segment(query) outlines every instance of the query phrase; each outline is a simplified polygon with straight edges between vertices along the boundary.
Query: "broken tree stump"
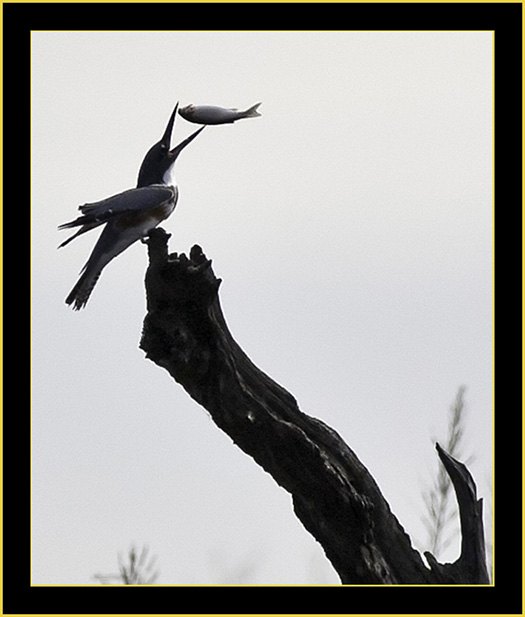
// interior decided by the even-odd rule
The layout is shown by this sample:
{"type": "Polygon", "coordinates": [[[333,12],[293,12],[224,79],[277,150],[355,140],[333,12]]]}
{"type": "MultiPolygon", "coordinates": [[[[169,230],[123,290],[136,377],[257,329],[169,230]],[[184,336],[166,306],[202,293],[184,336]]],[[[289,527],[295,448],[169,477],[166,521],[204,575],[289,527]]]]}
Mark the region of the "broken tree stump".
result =
{"type": "Polygon", "coordinates": [[[198,245],[192,248],[189,255],[168,254],[168,235],[162,228],[151,231],[148,243],[150,264],[146,276],[147,309],[140,346],[148,358],[163,368],[200,404],[209,412],[216,425],[230,436],[234,443],[250,456],[291,494],[295,513],[305,527],[322,546],[343,584],[484,584],[489,582],[485,562],[481,501],[476,501],[475,485],[466,467],[448,455],[438,446],[438,453],[454,485],[460,510],[462,537],[461,557],[453,564],[440,564],[430,553],[426,553],[430,568],[426,564],[386,502],[375,480],[340,436],[323,422],[302,412],[293,396],[255,366],[235,341],[228,328],[220,306],[218,291],[221,280],[215,277],[211,264],[198,245]]]}

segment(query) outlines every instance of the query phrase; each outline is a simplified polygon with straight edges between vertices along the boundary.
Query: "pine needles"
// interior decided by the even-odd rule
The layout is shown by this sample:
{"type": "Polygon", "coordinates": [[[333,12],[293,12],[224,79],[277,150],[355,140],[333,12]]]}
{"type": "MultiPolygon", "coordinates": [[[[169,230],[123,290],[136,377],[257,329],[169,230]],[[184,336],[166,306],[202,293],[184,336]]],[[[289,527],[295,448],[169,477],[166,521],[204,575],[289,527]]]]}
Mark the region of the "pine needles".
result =
{"type": "Polygon", "coordinates": [[[119,574],[110,574],[106,575],[100,574],[96,574],[92,577],[96,579],[102,584],[131,585],[152,585],[160,573],[153,569],[157,557],[152,557],[148,559],[148,547],[144,546],[139,553],[135,546],[132,545],[128,553],[126,562],[119,553],[118,558],[119,570],[119,574]]]}

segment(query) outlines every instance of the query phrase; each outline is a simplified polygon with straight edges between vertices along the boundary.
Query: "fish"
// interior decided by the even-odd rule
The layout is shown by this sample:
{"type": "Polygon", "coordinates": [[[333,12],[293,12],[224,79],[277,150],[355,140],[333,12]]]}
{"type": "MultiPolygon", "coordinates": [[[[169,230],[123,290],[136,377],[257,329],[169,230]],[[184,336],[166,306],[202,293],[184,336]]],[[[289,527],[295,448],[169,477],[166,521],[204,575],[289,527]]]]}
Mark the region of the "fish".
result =
{"type": "Polygon", "coordinates": [[[262,116],[257,110],[261,103],[258,103],[243,111],[233,108],[226,108],[215,106],[200,105],[198,106],[191,104],[179,109],[178,113],[181,117],[190,122],[207,125],[215,125],[232,123],[240,119],[257,117],[262,116]]]}

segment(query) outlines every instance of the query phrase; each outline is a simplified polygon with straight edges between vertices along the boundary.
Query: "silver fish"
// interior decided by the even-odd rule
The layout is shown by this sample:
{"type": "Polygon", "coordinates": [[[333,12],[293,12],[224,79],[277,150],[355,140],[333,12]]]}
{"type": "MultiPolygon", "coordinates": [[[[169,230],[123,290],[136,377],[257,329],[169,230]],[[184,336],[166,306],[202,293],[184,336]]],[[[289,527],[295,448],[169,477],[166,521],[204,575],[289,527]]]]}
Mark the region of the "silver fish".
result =
{"type": "Polygon", "coordinates": [[[186,120],[197,124],[214,125],[232,123],[239,119],[257,117],[262,115],[257,110],[261,103],[258,103],[244,111],[240,111],[235,108],[231,109],[214,106],[197,106],[190,104],[183,108],[179,109],[178,113],[186,120]]]}

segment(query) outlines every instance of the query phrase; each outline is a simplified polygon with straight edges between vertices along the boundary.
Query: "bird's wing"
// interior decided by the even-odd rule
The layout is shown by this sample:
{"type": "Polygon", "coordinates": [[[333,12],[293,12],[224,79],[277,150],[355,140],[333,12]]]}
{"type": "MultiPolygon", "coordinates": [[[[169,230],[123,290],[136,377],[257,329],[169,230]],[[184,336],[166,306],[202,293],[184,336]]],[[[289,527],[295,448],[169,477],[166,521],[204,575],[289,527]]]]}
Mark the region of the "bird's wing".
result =
{"type": "Polygon", "coordinates": [[[97,202],[84,204],[78,208],[83,214],[74,220],[59,226],[59,230],[78,227],[82,228],[60,245],[61,248],[78,236],[94,228],[120,216],[134,212],[147,211],[155,208],[172,199],[176,198],[176,188],[164,185],[153,185],[145,187],[131,189],[97,202]]]}
{"type": "MultiPolygon", "coordinates": [[[[102,222],[97,223],[93,223],[84,225],[74,234],[61,243],[58,248],[62,248],[68,244],[77,237],[82,234],[93,229],[102,224],[102,222]]],[[[60,226],[60,230],[61,228],[64,226],[60,226]]]]}

